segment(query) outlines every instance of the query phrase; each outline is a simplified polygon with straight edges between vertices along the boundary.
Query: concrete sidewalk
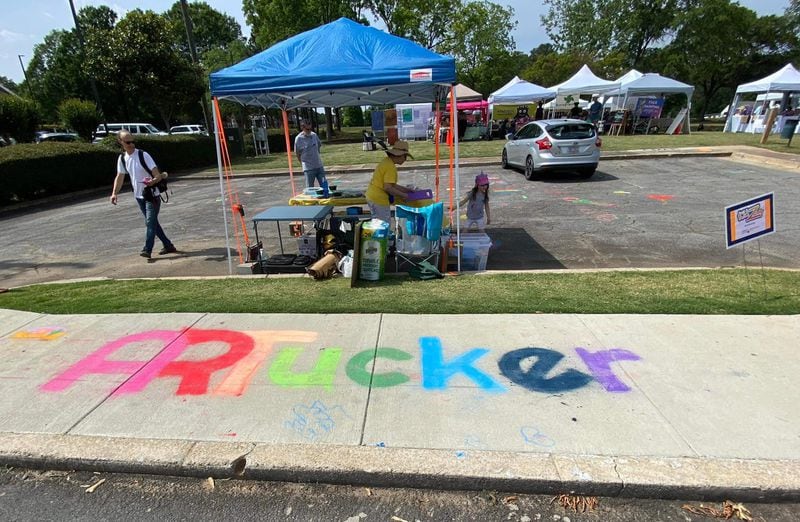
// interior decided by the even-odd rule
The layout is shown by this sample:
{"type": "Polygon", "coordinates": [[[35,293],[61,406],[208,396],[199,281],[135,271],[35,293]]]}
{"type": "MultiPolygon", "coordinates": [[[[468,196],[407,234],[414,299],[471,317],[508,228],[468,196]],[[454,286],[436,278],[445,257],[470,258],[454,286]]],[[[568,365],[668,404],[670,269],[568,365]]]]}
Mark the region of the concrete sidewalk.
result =
{"type": "Polygon", "coordinates": [[[794,385],[800,366],[795,354],[800,316],[544,315],[398,315],[168,314],[52,315],[0,310],[0,373],[5,397],[0,406],[0,464],[17,466],[324,482],[379,486],[403,486],[679,498],[729,498],[739,501],[800,500],[800,410],[794,385]]]}

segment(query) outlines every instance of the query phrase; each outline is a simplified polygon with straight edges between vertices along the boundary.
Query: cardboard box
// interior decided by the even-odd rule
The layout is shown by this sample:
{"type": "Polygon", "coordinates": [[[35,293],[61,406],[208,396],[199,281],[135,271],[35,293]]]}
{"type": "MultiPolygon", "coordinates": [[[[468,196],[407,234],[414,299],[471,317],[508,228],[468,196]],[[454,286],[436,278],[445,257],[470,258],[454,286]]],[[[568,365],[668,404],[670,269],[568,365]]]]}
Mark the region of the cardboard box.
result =
{"type": "Polygon", "coordinates": [[[313,232],[309,232],[297,238],[299,254],[304,255],[317,259],[317,243],[316,234],[313,232]]]}

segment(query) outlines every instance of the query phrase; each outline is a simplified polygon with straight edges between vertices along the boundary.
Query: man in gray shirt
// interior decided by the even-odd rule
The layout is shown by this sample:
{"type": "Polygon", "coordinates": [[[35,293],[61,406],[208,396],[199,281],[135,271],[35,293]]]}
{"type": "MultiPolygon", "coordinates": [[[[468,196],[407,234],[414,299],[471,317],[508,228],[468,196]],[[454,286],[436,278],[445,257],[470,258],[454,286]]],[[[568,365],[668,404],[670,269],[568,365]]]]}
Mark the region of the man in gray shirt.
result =
{"type": "Polygon", "coordinates": [[[311,122],[304,119],[301,123],[302,132],[296,136],[294,145],[297,158],[301,162],[305,178],[306,187],[313,187],[315,178],[321,188],[327,183],[325,172],[320,154],[321,146],[321,142],[317,134],[313,132],[311,122]]]}

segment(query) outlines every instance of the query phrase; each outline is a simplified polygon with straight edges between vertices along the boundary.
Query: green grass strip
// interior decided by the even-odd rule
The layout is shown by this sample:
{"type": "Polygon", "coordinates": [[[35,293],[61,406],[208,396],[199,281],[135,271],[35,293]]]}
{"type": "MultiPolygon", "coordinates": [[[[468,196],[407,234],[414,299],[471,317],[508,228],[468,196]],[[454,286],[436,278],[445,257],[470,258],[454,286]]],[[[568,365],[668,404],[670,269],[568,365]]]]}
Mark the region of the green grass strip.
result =
{"type": "Polygon", "coordinates": [[[442,280],[419,281],[404,277],[388,277],[378,282],[361,282],[353,289],[343,277],[320,282],[307,278],[240,278],[185,280],[117,280],[37,285],[15,289],[0,295],[0,308],[59,314],[170,312],[255,313],[403,313],[407,314],[544,313],[617,314],[744,314],[775,315],[800,313],[800,272],[776,270],[710,269],[677,271],[617,271],[613,272],[494,274],[450,276],[442,280]]]}

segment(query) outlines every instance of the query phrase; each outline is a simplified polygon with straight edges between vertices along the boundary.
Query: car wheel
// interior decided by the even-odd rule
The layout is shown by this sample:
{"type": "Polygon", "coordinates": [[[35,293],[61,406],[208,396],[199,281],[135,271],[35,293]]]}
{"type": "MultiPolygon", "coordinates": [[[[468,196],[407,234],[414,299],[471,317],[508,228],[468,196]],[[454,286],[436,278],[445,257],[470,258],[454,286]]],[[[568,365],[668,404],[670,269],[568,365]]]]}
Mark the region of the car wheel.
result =
{"type": "Polygon", "coordinates": [[[508,169],[509,167],[507,155],[507,150],[503,149],[501,157],[501,165],[503,169],[508,169]]]}
{"type": "Polygon", "coordinates": [[[596,169],[594,168],[587,168],[579,170],[579,174],[580,178],[587,179],[591,178],[595,173],[596,169]]]}
{"type": "Polygon", "coordinates": [[[532,156],[529,156],[526,158],[524,174],[527,180],[535,180],[538,176],[534,169],[534,162],[532,156]]]}

